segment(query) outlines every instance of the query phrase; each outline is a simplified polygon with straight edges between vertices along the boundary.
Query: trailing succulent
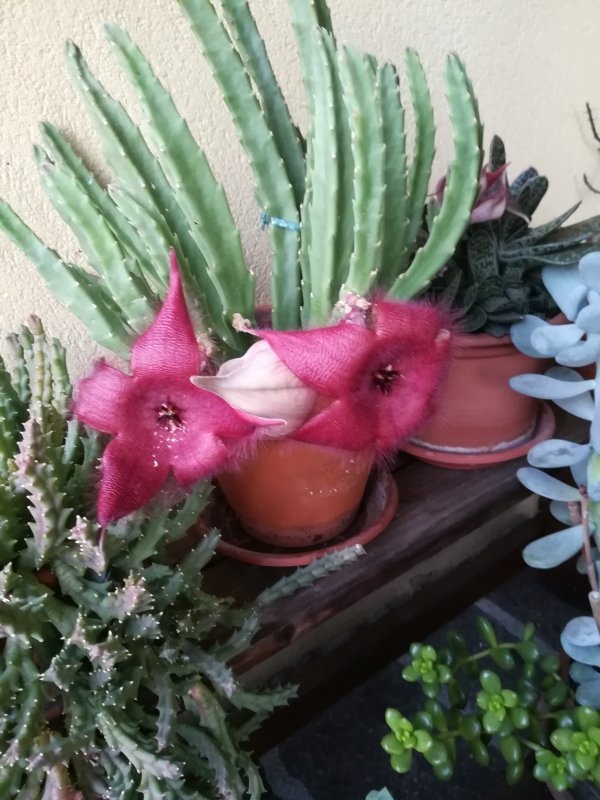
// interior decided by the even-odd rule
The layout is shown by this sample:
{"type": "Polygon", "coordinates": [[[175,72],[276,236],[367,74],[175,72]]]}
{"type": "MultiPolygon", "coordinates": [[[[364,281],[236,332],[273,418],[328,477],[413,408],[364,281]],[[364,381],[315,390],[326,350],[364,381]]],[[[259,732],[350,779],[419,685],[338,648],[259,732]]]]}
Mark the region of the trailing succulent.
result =
{"type": "Polygon", "coordinates": [[[590,616],[578,617],[568,623],[561,636],[561,645],[572,660],[571,676],[578,685],[577,700],[600,710],[600,602],[599,579],[600,555],[600,397],[596,379],[600,362],[600,252],[584,256],[576,270],[559,267],[544,268],[543,277],[546,286],[568,321],[562,325],[550,325],[535,317],[528,317],[512,329],[513,341],[519,349],[530,355],[554,358],[557,365],[550,368],[545,375],[521,375],[510,380],[514,389],[527,395],[551,400],[570,413],[590,423],[589,440],[581,443],[553,439],[536,445],[527,455],[531,466],[520,469],[518,475],[522,483],[534,492],[551,500],[550,511],[566,528],[530,544],[523,553],[529,566],[544,569],[554,568],[580,553],[578,568],[589,580],[590,616]],[[543,470],[569,467],[573,484],[560,480],[543,470]],[[593,366],[592,377],[584,378],[578,370],[589,365],[593,366]]]}
{"type": "MultiPolygon", "coordinates": [[[[309,120],[306,142],[293,122],[246,0],[220,0],[218,11],[210,0],[179,0],[221,87],[254,174],[257,196],[256,219],[265,221],[271,242],[273,324],[276,329],[308,328],[329,323],[335,307],[349,295],[365,296],[382,290],[399,299],[418,296],[450,256],[467,223],[476,194],[481,160],[481,127],[475,95],[461,60],[453,54],[447,58],[445,81],[456,152],[445,196],[426,243],[418,245],[433,158],[435,133],[432,103],[424,71],[415,51],[407,51],[406,64],[414,122],[414,156],[407,157],[405,113],[395,66],[336,43],[326,0],[289,0],[307,89],[309,120]]],[[[143,132],[93,75],[77,46],[69,42],[66,54],[69,70],[102,144],[111,180],[105,187],[76,154],[65,137],[48,122],[42,126],[42,147],[34,148],[42,185],[56,210],[75,233],[93,274],[63,260],[37,237],[6,203],[0,201],[0,228],[31,258],[54,295],[84,321],[96,341],[125,357],[135,337],[148,326],[168,284],[163,255],[174,248],[185,279],[186,292],[207,335],[226,356],[238,354],[248,348],[248,339],[236,329],[235,319],[254,320],[255,279],[242,250],[240,235],[222,186],[217,182],[208,160],[149,63],[127,33],[114,24],[105,30],[127,77],[140,97],[147,124],[143,132]]]]}
{"type": "Polygon", "coordinates": [[[532,228],[529,223],[548,189],[548,180],[532,168],[525,170],[509,186],[505,182],[506,156],[502,140],[495,135],[491,143],[487,175],[498,173],[497,183],[504,186],[506,197],[503,213],[499,217],[470,223],[448,263],[432,284],[430,294],[457,311],[459,325],[464,332],[484,332],[496,336],[507,334],[511,326],[530,312],[547,319],[557,312],[556,304],[544,286],[540,270],[546,265],[575,266],[581,257],[597,248],[600,235],[600,216],[562,228],[563,224],[578,208],[579,203],[546,224],[532,228]]]}
{"type": "Polygon", "coordinates": [[[99,528],[94,515],[98,461],[105,443],[96,433],[69,416],[70,388],[63,347],[45,334],[37,318],[10,339],[15,365],[11,372],[0,359],[0,765],[0,797],[54,800],[219,800],[261,796],[261,779],[243,743],[273,709],[287,702],[295,690],[289,687],[250,692],[242,687],[227,663],[247,647],[258,629],[260,608],[356,556],[355,550],[329,556],[275,585],[251,606],[239,607],[232,599],[216,597],[202,589],[202,569],[214,553],[219,533],[210,530],[176,563],[171,548],[199,517],[207,502],[209,487],[201,483],[185,500],[164,496],[142,514],[99,528]]]}

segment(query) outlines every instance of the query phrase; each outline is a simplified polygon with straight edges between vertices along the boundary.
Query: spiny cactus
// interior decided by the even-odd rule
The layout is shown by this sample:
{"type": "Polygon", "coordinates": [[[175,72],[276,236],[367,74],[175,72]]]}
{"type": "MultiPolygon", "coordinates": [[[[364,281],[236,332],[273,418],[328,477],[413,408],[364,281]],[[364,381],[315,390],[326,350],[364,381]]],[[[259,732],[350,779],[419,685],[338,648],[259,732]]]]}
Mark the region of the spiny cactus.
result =
{"type": "Polygon", "coordinates": [[[201,484],[185,499],[163,496],[149,510],[100,530],[94,519],[95,482],[103,441],[93,431],[68,417],[70,392],[63,347],[46,336],[37,319],[10,340],[15,364],[11,371],[0,361],[0,736],[0,797],[56,800],[123,800],[141,797],[151,800],[237,800],[260,797],[263,784],[243,743],[273,709],[289,701],[294,687],[278,687],[268,691],[248,691],[240,683],[227,662],[247,648],[258,629],[261,607],[335,569],[358,555],[356,549],[331,555],[280,582],[251,606],[241,607],[231,599],[216,597],[202,590],[202,570],[215,551],[219,533],[210,531],[176,564],[169,548],[194,524],[206,505],[210,487],[201,484]]]}
{"type": "MultiPolygon", "coordinates": [[[[407,159],[404,114],[395,67],[336,43],[326,0],[290,0],[308,97],[309,127],[306,143],[291,119],[247,0],[221,0],[221,16],[210,0],[178,0],[192,24],[229,107],[255,175],[258,204],[266,220],[284,220],[284,227],[271,223],[273,324],[275,328],[292,329],[329,323],[335,305],[349,293],[363,295],[383,290],[400,299],[420,294],[449,257],[465,226],[476,194],[480,162],[481,125],[471,85],[459,58],[450,55],[446,69],[446,85],[456,151],[445,200],[424,246],[418,249],[434,149],[433,109],[425,75],[415,52],[407,52],[407,66],[415,123],[415,150],[411,162],[407,159]]],[[[256,282],[246,263],[239,234],[222,186],[218,183],[203,152],[141,51],[124,31],[111,24],[105,29],[123,68],[141,98],[153,151],[124,108],[104,90],[73,43],[67,46],[68,67],[99,135],[113,180],[105,189],[57,130],[47,123],[42,128],[43,147],[34,149],[43,187],[56,209],[74,231],[96,277],[77,266],[64,262],[40,241],[6,203],[0,202],[0,228],[30,257],[55,295],[82,319],[98,342],[124,356],[136,335],[148,325],[165,289],[164,253],[173,246],[181,265],[190,302],[196,306],[198,322],[228,356],[244,350],[249,342],[235,330],[234,318],[253,319],[256,282]]]]}
{"type": "MultiPolygon", "coordinates": [[[[289,0],[303,72],[309,115],[303,198],[299,204],[302,184],[298,178],[298,152],[302,145],[268,61],[266,51],[246,0],[220,0],[221,20],[211,0],[178,0],[191,22],[228,105],[254,170],[260,203],[278,216],[301,221],[299,256],[302,292],[302,325],[326,324],[337,301],[348,292],[364,295],[382,289],[399,298],[411,298],[422,292],[447,260],[466,225],[475,198],[481,155],[481,127],[472,87],[460,59],[450,55],[446,70],[446,85],[456,151],[446,203],[424,249],[417,249],[434,153],[433,109],[425,75],[416,52],[409,50],[406,59],[415,123],[415,154],[408,164],[404,115],[395,67],[349,47],[337,46],[325,0],[289,0]]],[[[280,296],[277,291],[284,276],[289,280],[291,260],[279,260],[274,242],[273,289],[275,327],[282,327],[278,309],[288,307],[293,297],[293,287],[280,296]]],[[[295,237],[288,231],[272,230],[272,237],[284,236],[291,248],[295,237]]]]}
{"type": "MultiPolygon", "coordinates": [[[[532,167],[518,176],[508,188],[509,203],[501,218],[469,225],[447,265],[432,284],[430,294],[458,311],[459,325],[464,332],[482,331],[497,336],[507,334],[511,325],[530,313],[547,318],[557,313],[557,308],[542,281],[541,270],[545,265],[576,265],[581,257],[597,248],[600,235],[600,215],[564,228],[563,224],[578,208],[578,203],[553,220],[536,228],[531,228],[528,223],[547,191],[549,181],[532,167]]],[[[502,140],[497,136],[492,139],[488,169],[493,173],[506,165],[505,149],[502,140]]]]}

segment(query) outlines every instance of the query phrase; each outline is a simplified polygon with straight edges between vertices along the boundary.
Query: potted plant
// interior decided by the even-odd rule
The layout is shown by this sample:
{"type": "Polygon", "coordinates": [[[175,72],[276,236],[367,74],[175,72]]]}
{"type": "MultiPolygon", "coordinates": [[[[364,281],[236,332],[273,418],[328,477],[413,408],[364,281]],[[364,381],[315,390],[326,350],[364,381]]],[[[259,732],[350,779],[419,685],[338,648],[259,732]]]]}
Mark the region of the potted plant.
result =
{"type": "Polygon", "coordinates": [[[62,345],[46,336],[38,319],[10,338],[15,363],[12,372],[0,361],[0,709],[0,795],[4,798],[83,800],[124,797],[202,800],[261,798],[261,777],[244,743],[274,708],[290,701],[294,687],[249,691],[240,684],[228,663],[248,646],[259,627],[259,613],[262,606],[357,557],[357,549],[332,554],[287,578],[249,605],[241,606],[229,598],[216,597],[202,589],[202,569],[214,552],[219,532],[207,531],[181,561],[174,563],[172,549],[204,510],[211,487],[204,482],[186,496],[170,486],[143,512],[100,526],[96,517],[97,471],[107,439],[69,415],[71,392],[62,345]]]}
{"type": "Polygon", "coordinates": [[[420,683],[426,698],[424,708],[409,720],[391,708],[385,716],[391,731],[381,742],[399,773],[410,769],[415,754],[422,753],[440,779],[450,779],[457,762],[456,742],[464,739],[477,761],[488,763],[490,743],[497,745],[507,765],[508,784],[518,781],[527,769],[560,792],[584,780],[600,785],[600,600],[598,566],[598,517],[600,506],[598,467],[600,460],[599,418],[595,379],[587,380],[575,369],[592,364],[597,366],[600,358],[600,303],[600,253],[583,256],[577,269],[556,265],[543,268],[543,283],[568,322],[554,325],[532,314],[512,327],[512,338],[518,348],[533,357],[553,357],[558,363],[543,374],[531,373],[511,378],[511,387],[532,397],[552,400],[571,414],[590,422],[589,440],[582,443],[551,439],[537,444],[527,453],[530,466],[519,469],[517,475],[523,485],[550,501],[550,512],[565,528],[528,544],[523,555],[528,566],[549,570],[579,555],[578,570],[588,576],[590,615],[572,619],[562,632],[559,643],[571,661],[568,676],[562,673],[558,656],[542,657],[533,640],[533,626],[527,625],[519,642],[500,642],[488,620],[480,619],[477,627],[486,647],[469,654],[464,639],[453,633],[448,636],[448,648],[438,651],[427,645],[413,644],[410,650],[412,661],[402,674],[406,680],[420,683]],[[544,471],[568,468],[572,478],[571,484],[544,471]],[[443,686],[447,692],[449,712],[439,703],[443,686]],[[475,707],[467,702],[474,695],[475,707]]]}
{"type": "Polygon", "coordinates": [[[578,203],[547,224],[532,228],[530,222],[548,188],[548,180],[531,167],[509,184],[504,144],[498,136],[491,143],[488,163],[482,173],[480,193],[471,215],[470,222],[446,268],[434,280],[428,294],[452,308],[460,331],[439,412],[406,449],[423,459],[442,466],[473,468],[519,457],[535,442],[552,434],[552,413],[537,400],[514,393],[508,385],[509,378],[522,372],[541,372],[544,367],[544,356],[520,352],[513,346],[509,336],[510,326],[531,313],[548,320],[559,312],[541,277],[543,265],[574,266],[583,255],[595,249],[600,228],[600,216],[564,227],[564,223],[577,210],[578,203]]]}
{"type": "Polygon", "coordinates": [[[431,101],[422,67],[414,51],[406,55],[418,148],[409,164],[405,148],[404,114],[395,67],[336,43],[325,4],[290,0],[307,87],[310,126],[306,144],[291,121],[248,6],[224,0],[222,20],[208,0],[182,2],[227,99],[254,172],[259,204],[272,246],[272,330],[258,330],[254,324],[255,280],[246,263],[232,212],[206,158],[142,53],[124,31],[111,24],[106,33],[144,106],[153,150],[126,112],[99,84],[74,44],[67,45],[68,65],[101,139],[114,182],[104,188],[54,127],[43,125],[44,148],[35,148],[43,186],[54,205],[76,234],[98,280],[50,251],[6,204],[0,204],[0,227],[31,257],[55,295],[85,322],[96,340],[125,359],[135,339],[144,335],[169,284],[166,254],[171,247],[178,261],[201,352],[195,381],[200,390],[217,392],[240,411],[280,421],[276,437],[260,436],[261,442],[236,474],[222,478],[222,486],[250,530],[271,542],[284,528],[279,544],[320,543],[335,534],[354,514],[374,459],[394,450],[430,411],[450,345],[447,322],[440,310],[407,302],[421,292],[451,255],[469,216],[478,186],[481,128],[471,84],[458,57],[448,57],[446,83],[456,151],[444,199],[424,245],[418,239],[432,161],[434,129],[431,101]],[[304,491],[310,475],[338,473],[338,485],[304,491]],[[279,492],[300,515],[293,521],[276,515],[272,499],[279,492]],[[301,494],[294,500],[289,471],[296,470],[301,494]],[[333,513],[323,500],[349,496],[333,513]],[[254,517],[260,509],[270,512],[266,521],[254,517]]]}

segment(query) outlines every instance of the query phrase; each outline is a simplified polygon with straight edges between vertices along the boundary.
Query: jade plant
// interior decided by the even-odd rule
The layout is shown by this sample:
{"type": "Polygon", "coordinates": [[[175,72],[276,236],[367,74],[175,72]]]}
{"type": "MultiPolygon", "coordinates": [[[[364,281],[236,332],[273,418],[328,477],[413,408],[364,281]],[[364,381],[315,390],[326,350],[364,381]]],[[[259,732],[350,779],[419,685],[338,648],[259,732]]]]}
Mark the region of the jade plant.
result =
{"type": "MultiPolygon", "coordinates": [[[[466,333],[483,332],[496,336],[508,334],[511,326],[530,313],[545,319],[557,314],[557,305],[543,283],[541,272],[544,266],[575,266],[583,255],[596,249],[600,228],[599,216],[563,228],[565,223],[578,208],[579,202],[553,220],[538,227],[530,227],[530,221],[548,190],[548,179],[532,168],[527,169],[509,185],[506,174],[507,167],[504,143],[496,135],[490,144],[489,161],[482,175],[482,185],[467,228],[447,264],[434,281],[429,292],[432,297],[443,302],[455,311],[460,328],[466,333]]],[[[431,204],[437,209],[438,201],[434,199],[431,204]]],[[[444,196],[440,188],[437,197],[444,196]]]]}
{"type": "MultiPolygon", "coordinates": [[[[407,156],[405,114],[395,67],[336,42],[325,0],[289,0],[307,89],[309,120],[306,142],[292,121],[250,9],[245,0],[220,0],[220,15],[210,0],[180,0],[222,89],[255,175],[258,216],[268,228],[272,252],[272,316],[275,329],[296,329],[328,324],[346,311],[349,301],[387,292],[394,299],[412,298],[422,292],[452,253],[466,225],[477,191],[480,162],[481,127],[472,85],[458,56],[448,56],[445,77],[455,152],[445,196],[425,243],[420,236],[434,150],[433,104],[417,53],[408,50],[406,62],[414,121],[413,158],[407,156]]],[[[121,356],[127,356],[134,339],[147,328],[169,282],[164,256],[170,247],[176,251],[199,334],[224,356],[239,355],[250,345],[235,320],[254,321],[255,280],[243,253],[239,233],[222,186],[217,182],[208,160],[149,63],[127,33],[114,24],[105,29],[124,70],[140,98],[147,124],[142,133],[123,106],[107,93],[73,43],[67,44],[67,65],[102,144],[111,179],[104,187],[58,130],[47,122],[42,127],[42,146],[34,148],[42,185],[54,207],[76,234],[91,271],[66,262],[44,244],[6,203],[0,203],[0,227],[31,259],[54,294],[86,324],[95,340],[121,356]]]]}
{"type": "Polygon", "coordinates": [[[525,625],[520,641],[500,642],[490,621],[480,616],[476,626],[485,646],[469,651],[465,639],[455,631],[448,632],[446,646],[437,649],[430,645],[413,644],[410,649],[411,662],[402,672],[403,679],[421,687],[424,699],[422,708],[408,718],[395,708],[388,708],[385,719],[389,730],[380,743],[390,757],[392,769],[400,773],[408,772],[417,758],[421,758],[430,765],[434,775],[441,780],[450,780],[458,768],[461,756],[469,753],[478,764],[488,766],[492,749],[498,749],[506,765],[506,781],[513,786],[530,769],[536,779],[550,784],[560,792],[584,779],[600,784],[600,713],[594,709],[574,702],[574,692],[560,674],[559,656],[541,654],[534,640],[535,630],[532,624],[525,625]]]}
{"type": "Polygon", "coordinates": [[[173,549],[205,510],[210,486],[199,482],[185,497],[171,484],[142,512],[99,526],[95,512],[98,465],[107,440],[69,414],[71,391],[62,345],[46,336],[39,320],[35,319],[10,339],[13,369],[0,360],[0,768],[0,797],[21,799],[82,800],[139,798],[203,800],[260,798],[262,791],[261,777],[246,748],[247,738],[276,707],[288,702],[295,689],[279,686],[266,691],[245,689],[228,662],[247,648],[258,629],[261,608],[357,556],[357,549],[334,553],[285,578],[247,606],[213,595],[202,588],[202,570],[215,551],[219,534],[205,526],[179,562],[173,549]]]}

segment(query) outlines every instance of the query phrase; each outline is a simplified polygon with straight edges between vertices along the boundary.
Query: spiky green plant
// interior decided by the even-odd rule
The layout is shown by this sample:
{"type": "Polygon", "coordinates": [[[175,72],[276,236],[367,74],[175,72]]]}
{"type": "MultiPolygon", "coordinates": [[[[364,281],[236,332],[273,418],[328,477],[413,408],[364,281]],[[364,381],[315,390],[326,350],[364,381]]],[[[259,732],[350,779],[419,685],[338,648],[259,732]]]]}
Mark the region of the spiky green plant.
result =
{"type": "MultiPolygon", "coordinates": [[[[563,228],[563,224],[578,209],[579,203],[546,224],[533,228],[528,223],[548,190],[548,179],[530,167],[518,176],[509,188],[510,203],[500,219],[469,225],[447,265],[433,282],[430,292],[433,297],[441,300],[456,311],[461,329],[465,332],[482,331],[495,336],[507,335],[511,326],[529,313],[547,318],[557,313],[558,309],[542,282],[541,271],[545,265],[575,266],[582,256],[597,249],[600,238],[600,215],[563,228]]],[[[506,164],[504,144],[496,135],[490,146],[489,170],[493,172],[506,164]]]]}
{"type": "Polygon", "coordinates": [[[37,319],[10,339],[15,365],[11,372],[0,359],[0,796],[5,800],[129,800],[210,800],[260,798],[261,778],[243,743],[273,709],[287,702],[295,690],[285,686],[268,691],[247,691],[227,663],[246,648],[259,628],[259,611],[264,605],[304,586],[358,555],[356,549],[328,556],[275,585],[251,606],[243,607],[202,590],[202,569],[214,553],[219,533],[211,530],[176,564],[168,547],[181,538],[205,508],[210,487],[201,484],[185,499],[162,498],[143,514],[129,517],[100,531],[93,514],[96,476],[103,443],[96,433],[68,417],[70,389],[62,346],[46,336],[37,319]]]}
{"type": "MultiPolygon", "coordinates": [[[[220,15],[211,0],[178,0],[190,20],[231,111],[256,180],[258,222],[260,209],[271,223],[273,324],[280,329],[327,324],[337,303],[349,293],[363,296],[382,289],[397,298],[410,298],[422,292],[449,257],[468,220],[477,189],[480,161],[481,128],[475,97],[462,63],[454,54],[448,58],[445,79],[456,152],[444,201],[424,246],[418,247],[433,157],[435,129],[430,95],[421,62],[412,50],[407,53],[406,66],[415,121],[413,156],[408,159],[404,113],[395,66],[336,43],[326,0],[290,0],[308,99],[309,123],[306,143],[291,119],[247,0],[219,0],[220,15]]],[[[0,228],[30,257],[55,295],[82,319],[98,342],[125,356],[135,335],[147,326],[167,283],[165,252],[174,246],[187,284],[188,295],[212,337],[228,356],[249,345],[234,329],[234,314],[253,320],[256,284],[242,252],[240,236],[223,189],[182,117],[141,51],[123,30],[110,24],[105,31],[140,99],[148,123],[143,134],[124,108],[105,91],[74,44],[66,46],[69,69],[102,143],[112,180],[104,188],[57,130],[47,123],[42,126],[42,146],[34,149],[44,189],[58,212],[74,231],[93,271],[100,281],[76,265],[65,263],[42,243],[5,202],[0,204],[0,228]]]]}

